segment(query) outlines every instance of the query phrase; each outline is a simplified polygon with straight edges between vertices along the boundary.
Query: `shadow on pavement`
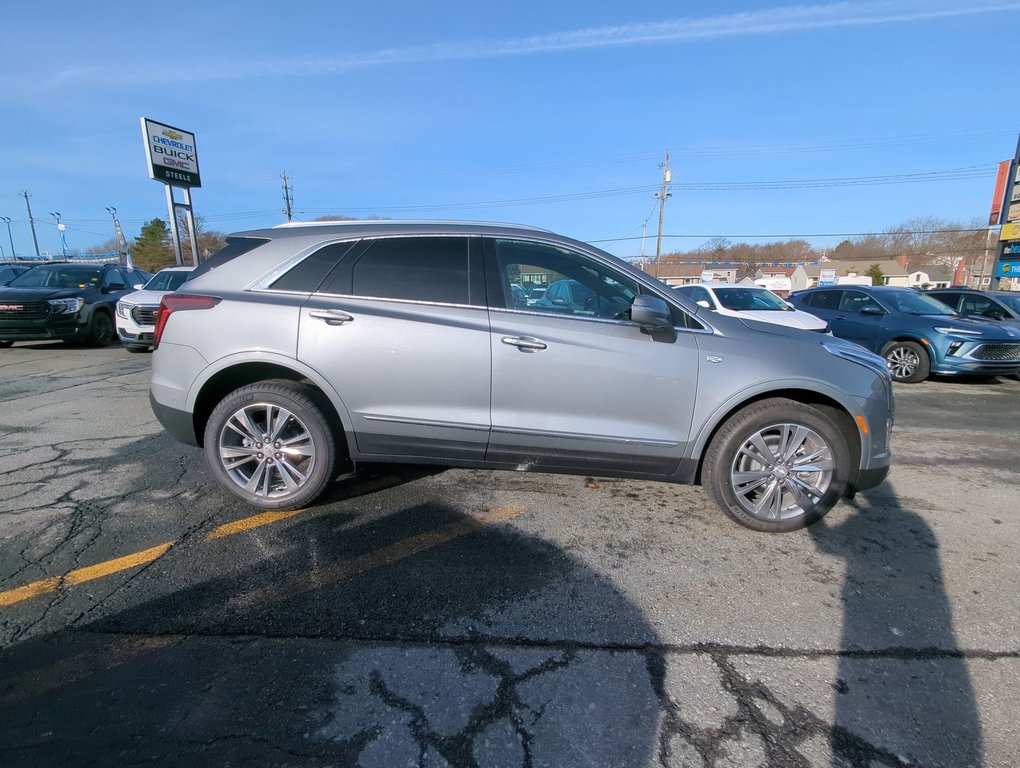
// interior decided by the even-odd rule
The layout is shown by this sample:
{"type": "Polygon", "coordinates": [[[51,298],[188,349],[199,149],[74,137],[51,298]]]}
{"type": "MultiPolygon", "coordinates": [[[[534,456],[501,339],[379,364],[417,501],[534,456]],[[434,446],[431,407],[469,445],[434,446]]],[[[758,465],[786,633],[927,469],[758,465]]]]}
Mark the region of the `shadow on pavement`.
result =
{"type": "Polygon", "coordinates": [[[563,636],[601,639],[604,632],[655,641],[641,614],[609,582],[557,548],[501,523],[524,510],[496,510],[490,519],[442,504],[420,503],[420,495],[394,484],[387,507],[406,494],[407,500],[396,512],[374,517],[362,513],[375,496],[340,502],[250,535],[177,546],[117,593],[109,611],[81,625],[22,643],[0,654],[0,763],[12,765],[129,765],[152,761],[176,765],[361,765],[366,766],[647,765],[655,752],[658,702],[648,681],[645,654],[635,651],[606,652],[555,640],[563,636]],[[571,585],[564,610],[547,603],[521,638],[486,637],[501,612],[536,596],[566,577],[571,585]]]}
{"type": "Polygon", "coordinates": [[[868,765],[866,743],[882,744],[887,751],[912,765],[982,766],[982,730],[970,674],[953,630],[953,619],[942,575],[938,541],[923,517],[904,508],[889,481],[850,503],[854,511],[844,522],[834,526],[826,519],[808,529],[819,551],[844,560],[846,572],[842,593],[844,617],[835,689],[835,719],[831,739],[836,765],[868,765]]]}

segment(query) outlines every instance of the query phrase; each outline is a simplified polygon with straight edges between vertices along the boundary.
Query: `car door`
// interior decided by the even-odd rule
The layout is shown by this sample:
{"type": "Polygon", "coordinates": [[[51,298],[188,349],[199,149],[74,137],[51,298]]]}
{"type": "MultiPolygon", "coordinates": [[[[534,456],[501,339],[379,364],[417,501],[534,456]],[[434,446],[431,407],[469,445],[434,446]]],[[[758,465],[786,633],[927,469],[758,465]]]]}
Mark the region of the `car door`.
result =
{"type": "Polygon", "coordinates": [[[640,290],[638,283],[621,271],[586,254],[554,244],[525,239],[487,238],[485,252],[491,331],[492,378],[491,434],[486,460],[490,464],[528,469],[597,472],[622,471],[662,476],[675,472],[689,442],[698,376],[697,334],[681,331],[673,343],[655,341],[626,317],[630,302],[640,290]],[[552,285],[561,280],[575,280],[585,287],[585,305],[569,312],[539,305],[513,310],[509,287],[520,273],[544,274],[552,285]]]}
{"type": "Polygon", "coordinates": [[[467,236],[402,236],[363,241],[348,252],[301,308],[297,356],[325,376],[339,393],[351,417],[356,443],[355,452],[365,457],[476,462],[483,461],[489,430],[491,357],[480,253],[467,236]]]}
{"type": "Polygon", "coordinates": [[[884,344],[884,327],[887,311],[878,301],[863,291],[855,289],[845,289],[840,299],[837,311],[830,322],[830,328],[836,336],[853,341],[874,351],[878,352],[884,344]]]}

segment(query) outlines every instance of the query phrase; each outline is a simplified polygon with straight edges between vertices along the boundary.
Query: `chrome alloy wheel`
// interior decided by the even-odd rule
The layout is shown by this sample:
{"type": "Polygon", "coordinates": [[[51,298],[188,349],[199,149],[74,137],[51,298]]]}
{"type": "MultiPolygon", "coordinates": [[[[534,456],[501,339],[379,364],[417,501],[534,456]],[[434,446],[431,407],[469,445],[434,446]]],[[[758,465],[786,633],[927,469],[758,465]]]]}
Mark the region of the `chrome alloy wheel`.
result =
{"type": "Polygon", "coordinates": [[[263,402],[246,405],[234,412],[221,429],[218,442],[218,454],[223,468],[231,479],[248,493],[268,499],[282,498],[297,492],[306,484],[315,464],[316,450],[313,438],[306,426],[290,411],[278,405],[263,402]]]}
{"type": "Polygon", "coordinates": [[[902,346],[897,346],[889,352],[886,358],[891,374],[898,380],[906,379],[914,375],[915,372],[920,364],[920,360],[917,354],[913,350],[908,347],[902,346]]]}
{"type": "Polygon", "coordinates": [[[833,479],[835,468],[832,449],[820,434],[800,424],[783,423],[765,427],[746,439],[736,453],[730,472],[730,486],[740,506],[754,516],[764,520],[784,520],[799,516],[813,509],[826,494],[833,479]]]}

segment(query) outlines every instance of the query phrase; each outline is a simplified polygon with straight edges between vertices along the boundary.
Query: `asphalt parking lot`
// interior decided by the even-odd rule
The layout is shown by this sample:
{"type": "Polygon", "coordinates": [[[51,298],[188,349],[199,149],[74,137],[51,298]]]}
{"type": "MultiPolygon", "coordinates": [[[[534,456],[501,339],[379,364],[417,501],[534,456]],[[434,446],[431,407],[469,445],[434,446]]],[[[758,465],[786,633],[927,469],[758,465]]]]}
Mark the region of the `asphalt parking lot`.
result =
{"type": "Polygon", "coordinates": [[[323,504],[295,513],[259,514],[217,488],[199,453],[163,435],[147,401],[149,355],[39,343],[0,350],[0,765],[136,765],[157,760],[170,765],[545,766],[1020,766],[1020,495],[1020,380],[938,381],[898,386],[893,471],[885,484],[837,507],[821,524],[797,533],[769,536],[742,529],[724,517],[701,488],[579,477],[387,466],[340,484],[323,504]]]}

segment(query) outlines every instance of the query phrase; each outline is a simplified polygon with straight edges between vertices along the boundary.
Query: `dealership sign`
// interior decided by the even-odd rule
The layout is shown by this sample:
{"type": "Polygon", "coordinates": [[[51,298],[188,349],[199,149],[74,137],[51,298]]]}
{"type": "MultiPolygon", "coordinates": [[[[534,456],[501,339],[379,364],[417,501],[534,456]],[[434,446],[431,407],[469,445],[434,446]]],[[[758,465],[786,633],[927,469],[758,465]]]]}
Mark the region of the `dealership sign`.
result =
{"type": "Polygon", "coordinates": [[[194,134],[142,117],[141,123],[150,177],[173,186],[189,188],[201,186],[197,151],[194,134]]]}

